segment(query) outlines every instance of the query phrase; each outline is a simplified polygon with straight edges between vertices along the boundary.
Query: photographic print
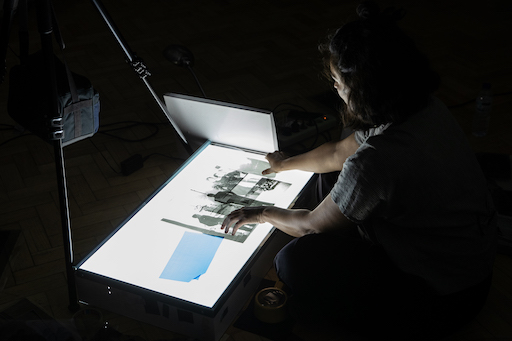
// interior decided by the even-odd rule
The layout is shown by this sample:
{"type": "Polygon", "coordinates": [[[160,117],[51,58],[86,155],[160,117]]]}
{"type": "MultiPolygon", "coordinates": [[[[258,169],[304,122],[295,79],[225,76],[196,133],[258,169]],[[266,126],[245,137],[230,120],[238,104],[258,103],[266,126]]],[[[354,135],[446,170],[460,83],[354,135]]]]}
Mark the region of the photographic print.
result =
{"type": "Polygon", "coordinates": [[[173,200],[173,206],[172,215],[162,218],[162,221],[211,235],[220,236],[243,244],[257,224],[248,224],[241,227],[234,235],[226,234],[220,228],[225,217],[231,212],[242,207],[273,206],[277,198],[289,188],[291,184],[276,180],[271,177],[262,176],[260,172],[269,167],[268,162],[247,158],[237,169],[225,168],[218,166],[212,167],[210,175],[203,179],[199,178],[195,183],[190,185],[190,190],[179,201],[173,200]]]}

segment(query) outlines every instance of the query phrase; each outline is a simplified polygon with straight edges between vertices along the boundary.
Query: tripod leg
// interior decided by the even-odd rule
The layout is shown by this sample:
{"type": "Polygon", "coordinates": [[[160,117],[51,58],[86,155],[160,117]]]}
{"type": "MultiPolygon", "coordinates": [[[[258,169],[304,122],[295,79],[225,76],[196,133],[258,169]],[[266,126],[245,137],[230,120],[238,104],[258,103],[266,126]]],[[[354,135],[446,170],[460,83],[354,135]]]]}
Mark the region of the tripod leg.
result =
{"type": "Polygon", "coordinates": [[[44,57],[46,76],[50,85],[49,90],[47,95],[51,98],[51,117],[46,117],[48,122],[50,139],[53,140],[54,152],[58,186],[61,216],[61,221],[65,254],[65,262],[68,288],[69,304],[69,310],[74,311],[79,310],[73,265],[74,258],[71,228],[69,214],[69,210],[64,157],[62,145],[62,117],[58,110],[58,94],[52,42],[52,12],[50,0],[40,0],[36,2],[36,9],[38,21],[38,28],[41,38],[41,43],[44,57]]]}
{"type": "Polygon", "coordinates": [[[68,197],[67,190],[65,169],[63,148],[62,147],[62,139],[53,141],[58,185],[61,216],[61,220],[63,237],[63,242],[65,253],[65,262],[68,288],[69,306],[69,310],[74,312],[79,309],[76,287],[75,280],[75,272],[73,267],[74,259],[71,225],[69,215],[68,197]]]}

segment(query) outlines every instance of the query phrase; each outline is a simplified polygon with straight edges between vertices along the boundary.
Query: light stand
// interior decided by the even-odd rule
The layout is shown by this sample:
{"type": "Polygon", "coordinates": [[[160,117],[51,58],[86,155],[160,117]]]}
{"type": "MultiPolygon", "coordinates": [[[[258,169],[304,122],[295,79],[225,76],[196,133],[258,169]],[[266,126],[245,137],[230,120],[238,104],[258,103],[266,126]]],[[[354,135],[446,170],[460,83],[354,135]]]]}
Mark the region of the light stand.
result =
{"type": "Polygon", "coordinates": [[[76,311],[79,309],[75,281],[73,265],[74,257],[69,214],[69,210],[63,149],[62,145],[63,131],[63,123],[61,114],[59,114],[57,98],[58,94],[52,40],[53,27],[52,26],[52,8],[50,0],[37,0],[36,6],[38,29],[40,35],[45,67],[46,77],[49,82],[48,95],[51,100],[51,109],[52,117],[46,117],[49,129],[49,138],[53,144],[58,186],[59,194],[59,198],[65,255],[65,259],[69,301],[69,310],[76,311]]]}
{"type": "MultiPolygon", "coordinates": [[[[69,303],[69,310],[76,311],[80,308],[78,303],[74,267],[74,257],[70,219],[65,166],[62,140],[64,136],[62,114],[59,113],[58,104],[58,92],[52,38],[54,32],[53,23],[53,8],[50,0],[36,0],[36,6],[38,30],[40,35],[44,64],[44,73],[49,85],[45,89],[50,100],[50,114],[44,116],[48,129],[48,139],[53,143],[58,188],[64,251],[69,303]]],[[[169,115],[167,109],[150,85],[147,79],[150,73],[142,60],[131,51],[118,31],[104,8],[98,0],[91,0],[98,10],[122,48],[130,65],[144,83],[180,137],[181,141],[187,152],[191,155],[193,151],[182,132],[169,115]]],[[[2,24],[0,31],[0,62],[1,82],[3,82],[6,70],[5,57],[12,18],[18,4],[18,0],[5,0],[3,8],[4,12],[2,24]]],[[[21,10],[26,11],[26,0],[20,0],[21,10]]],[[[27,48],[22,44],[21,48],[27,48]]]]}
{"type": "Polygon", "coordinates": [[[147,77],[151,75],[142,59],[135,55],[131,50],[121,35],[107,12],[102,4],[99,0],[91,0],[97,9],[109,28],[125,54],[127,61],[140,78],[142,80],[160,108],[168,119],[171,124],[180,137],[183,145],[187,152],[191,155],[193,152],[185,137],[180,129],[170,116],[166,107],[155,92],[149,83],[147,77]]]}
{"type": "Polygon", "coordinates": [[[208,98],[207,97],[195,73],[192,68],[194,63],[194,56],[190,50],[185,47],[180,45],[172,44],[165,48],[163,52],[164,57],[170,61],[177,66],[186,68],[190,71],[194,78],[204,98],[208,98]]]}
{"type": "MultiPolygon", "coordinates": [[[[68,198],[62,141],[64,135],[62,114],[59,113],[57,80],[52,40],[53,28],[53,9],[50,0],[37,0],[36,5],[38,31],[40,35],[44,69],[43,73],[48,85],[40,90],[45,92],[45,97],[49,99],[49,110],[43,114],[47,130],[46,139],[53,144],[55,162],[59,197],[59,204],[61,215],[61,223],[63,238],[63,244],[65,256],[65,267],[67,280],[69,303],[69,309],[76,312],[79,308],[75,280],[75,275],[73,266],[74,258],[69,211],[68,198]]],[[[6,54],[12,19],[19,2],[20,28],[20,45],[22,64],[28,52],[28,32],[26,32],[27,0],[5,0],[3,8],[3,20],[0,35],[0,59],[2,63],[2,74],[1,81],[3,82],[6,71],[6,54]]]]}

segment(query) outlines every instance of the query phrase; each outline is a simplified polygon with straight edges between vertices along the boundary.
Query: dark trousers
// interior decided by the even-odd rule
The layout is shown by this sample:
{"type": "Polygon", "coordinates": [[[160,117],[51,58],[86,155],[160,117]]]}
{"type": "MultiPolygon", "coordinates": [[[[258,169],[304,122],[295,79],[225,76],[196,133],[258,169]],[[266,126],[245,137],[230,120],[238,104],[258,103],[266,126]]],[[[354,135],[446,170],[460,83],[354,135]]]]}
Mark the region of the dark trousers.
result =
{"type": "Polygon", "coordinates": [[[490,288],[491,276],[481,283],[468,289],[452,294],[443,296],[437,295],[419,278],[405,274],[394,266],[381,248],[367,243],[357,236],[339,236],[324,234],[316,234],[294,239],[279,252],[275,259],[275,266],[280,279],[290,291],[290,312],[300,323],[313,323],[331,321],[347,329],[380,338],[388,335],[394,339],[423,340],[434,339],[448,335],[473,319],[483,306],[490,288]]]}

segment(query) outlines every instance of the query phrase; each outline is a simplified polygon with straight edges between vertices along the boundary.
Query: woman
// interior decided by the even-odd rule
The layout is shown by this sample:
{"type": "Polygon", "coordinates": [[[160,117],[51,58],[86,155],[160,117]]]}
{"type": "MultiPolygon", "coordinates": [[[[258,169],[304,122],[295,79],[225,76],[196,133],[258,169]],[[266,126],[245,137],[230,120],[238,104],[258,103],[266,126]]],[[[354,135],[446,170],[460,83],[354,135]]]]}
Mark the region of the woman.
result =
{"type": "Polygon", "coordinates": [[[354,133],[345,139],[325,144],[305,154],[287,158],[280,151],[267,155],[270,166],[263,174],[298,169],[320,173],[341,171],[333,189],[315,209],[282,209],[274,207],[251,207],[232,212],[222,223],[226,233],[233,233],[243,224],[269,222],[282,231],[296,238],[281,250],[274,261],[278,275],[288,288],[293,298],[292,309],[297,319],[314,322],[329,318],[348,327],[374,332],[380,336],[387,333],[396,338],[418,339],[443,336],[471,320],[484,304],[490,285],[496,242],[495,212],[486,185],[485,179],[463,133],[445,106],[431,94],[437,89],[438,79],[412,41],[394,23],[400,16],[399,12],[381,12],[372,2],[358,6],[358,19],[341,27],[321,49],[335,89],[343,101],[342,120],[345,126],[353,129],[354,133]]]}

